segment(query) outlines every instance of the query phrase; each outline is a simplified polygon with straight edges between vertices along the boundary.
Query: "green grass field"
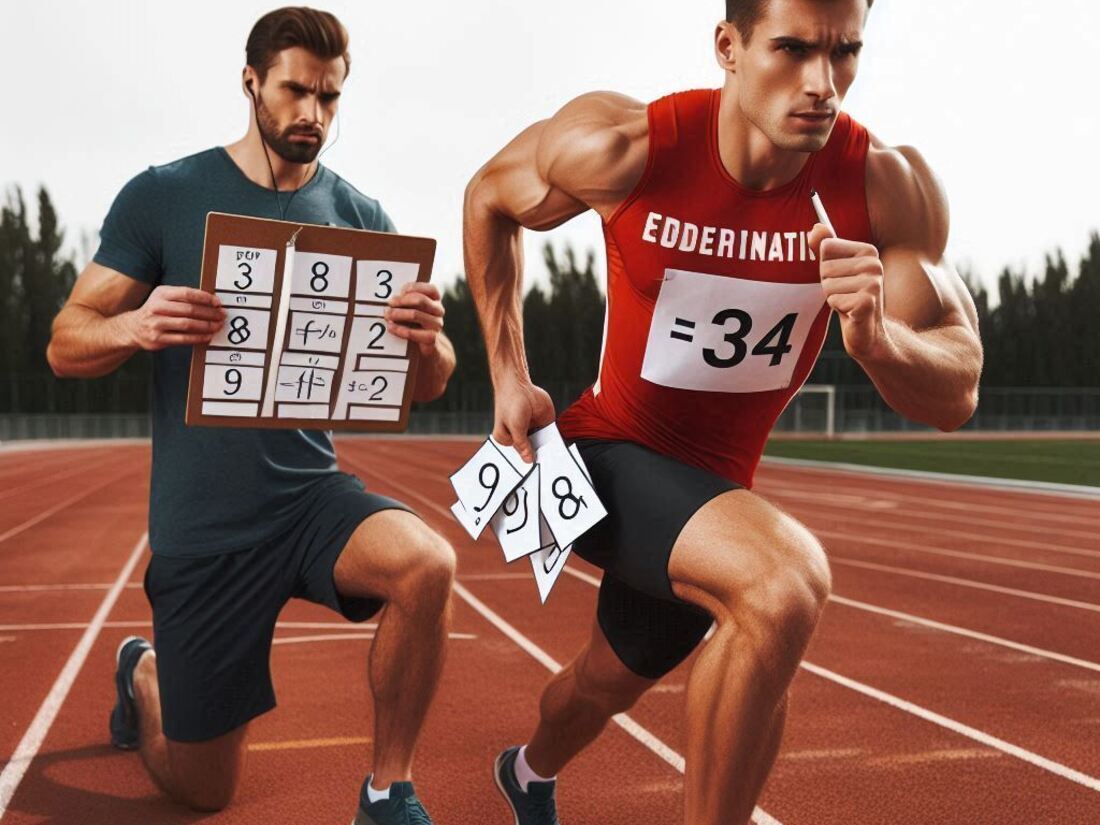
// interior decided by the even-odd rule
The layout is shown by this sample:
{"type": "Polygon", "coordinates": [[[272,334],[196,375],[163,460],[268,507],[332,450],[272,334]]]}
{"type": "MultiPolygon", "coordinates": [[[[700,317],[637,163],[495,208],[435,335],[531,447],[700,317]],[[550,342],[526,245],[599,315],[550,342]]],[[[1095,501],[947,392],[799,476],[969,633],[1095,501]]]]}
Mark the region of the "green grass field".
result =
{"type": "Polygon", "coordinates": [[[971,475],[1100,486],[1100,440],[1036,440],[990,441],[974,440],[876,441],[772,440],[767,445],[766,454],[772,456],[971,475]]]}

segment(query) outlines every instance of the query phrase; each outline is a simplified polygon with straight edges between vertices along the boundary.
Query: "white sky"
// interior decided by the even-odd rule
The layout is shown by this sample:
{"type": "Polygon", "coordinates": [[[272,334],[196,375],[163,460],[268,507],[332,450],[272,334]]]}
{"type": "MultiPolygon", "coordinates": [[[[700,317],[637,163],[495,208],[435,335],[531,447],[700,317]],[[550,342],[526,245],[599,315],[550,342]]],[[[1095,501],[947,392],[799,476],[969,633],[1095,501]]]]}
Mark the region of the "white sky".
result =
{"type": "MultiPolygon", "coordinates": [[[[722,0],[557,0],[543,3],[490,0],[391,2],[332,0],[318,5],[336,13],[350,30],[353,65],[341,104],[342,136],[323,161],[366,193],[380,199],[402,231],[439,239],[435,280],[448,284],[462,268],[460,210],[463,187],[475,169],[519,130],[581,92],[609,88],[646,100],[680,89],[718,86],[722,79],[712,57],[712,29],[724,10],[722,0]]],[[[972,266],[988,286],[1005,264],[1036,271],[1046,250],[1065,248],[1074,270],[1091,228],[1100,228],[1100,112],[1096,92],[1096,38],[1100,30],[1100,5],[1083,0],[878,0],[869,19],[860,74],[845,107],[886,141],[917,146],[944,180],[952,205],[952,259],[972,266]]],[[[248,104],[238,88],[244,42],[250,27],[274,2],[190,0],[186,3],[41,0],[0,5],[0,63],[5,89],[0,146],[0,185],[22,184],[30,199],[40,182],[49,188],[74,247],[81,232],[96,230],[120,185],[143,168],[237,139],[247,126],[248,104]]],[[[527,232],[529,277],[544,277],[539,249],[546,238],[597,250],[600,273],[605,272],[598,219],[589,213],[546,236],[527,232]]]]}

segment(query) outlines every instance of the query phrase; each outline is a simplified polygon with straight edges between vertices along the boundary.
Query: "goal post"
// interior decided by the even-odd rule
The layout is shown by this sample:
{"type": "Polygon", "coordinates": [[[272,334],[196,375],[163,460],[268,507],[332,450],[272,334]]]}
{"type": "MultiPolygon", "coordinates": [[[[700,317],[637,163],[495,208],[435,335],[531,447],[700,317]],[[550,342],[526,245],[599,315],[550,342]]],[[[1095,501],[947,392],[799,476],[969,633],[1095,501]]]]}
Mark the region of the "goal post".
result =
{"type": "Polygon", "coordinates": [[[806,436],[816,436],[832,439],[836,433],[836,385],[818,384],[805,384],[791,400],[772,431],[776,434],[798,434],[806,436]]]}

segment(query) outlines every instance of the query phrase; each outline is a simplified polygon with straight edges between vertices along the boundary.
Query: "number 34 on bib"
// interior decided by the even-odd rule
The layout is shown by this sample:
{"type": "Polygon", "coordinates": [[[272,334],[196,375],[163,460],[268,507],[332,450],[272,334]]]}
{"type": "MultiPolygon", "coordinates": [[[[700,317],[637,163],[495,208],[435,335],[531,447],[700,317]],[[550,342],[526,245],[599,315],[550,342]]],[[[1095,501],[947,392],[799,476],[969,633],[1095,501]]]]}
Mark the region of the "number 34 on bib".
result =
{"type": "Polygon", "coordinates": [[[703,391],[749,393],[787,388],[814,322],[826,301],[820,283],[776,283],[668,269],[654,311],[640,377],[656,384],[672,388],[703,391]]]}

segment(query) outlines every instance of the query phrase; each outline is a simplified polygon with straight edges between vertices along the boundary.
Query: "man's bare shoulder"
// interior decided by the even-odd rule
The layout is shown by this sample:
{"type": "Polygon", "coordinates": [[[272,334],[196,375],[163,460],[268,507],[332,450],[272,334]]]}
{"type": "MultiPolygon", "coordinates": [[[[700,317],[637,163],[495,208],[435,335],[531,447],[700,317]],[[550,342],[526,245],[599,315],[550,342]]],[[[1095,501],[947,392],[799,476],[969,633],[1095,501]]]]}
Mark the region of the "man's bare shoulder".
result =
{"type": "Polygon", "coordinates": [[[537,155],[539,170],[545,179],[572,192],[585,193],[587,202],[594,206],[604,206],[626,197],[634,188],[644,172],[648,155],[648,120],[646,104],[624,95],[612,92],[600,91],[582,95],[569,102],[547,121],[540,137],[537,155]]]}
{"type": "Polygon", "coordinates": [[[867,157],[867,198],[872,231],[877,244],[881,246],[907,246],[941,253],[946,246],[949,229],[949,210],[946,192],[941,182],[918,150],[909,145],[889,146],[873,135],[867,157]]]}

